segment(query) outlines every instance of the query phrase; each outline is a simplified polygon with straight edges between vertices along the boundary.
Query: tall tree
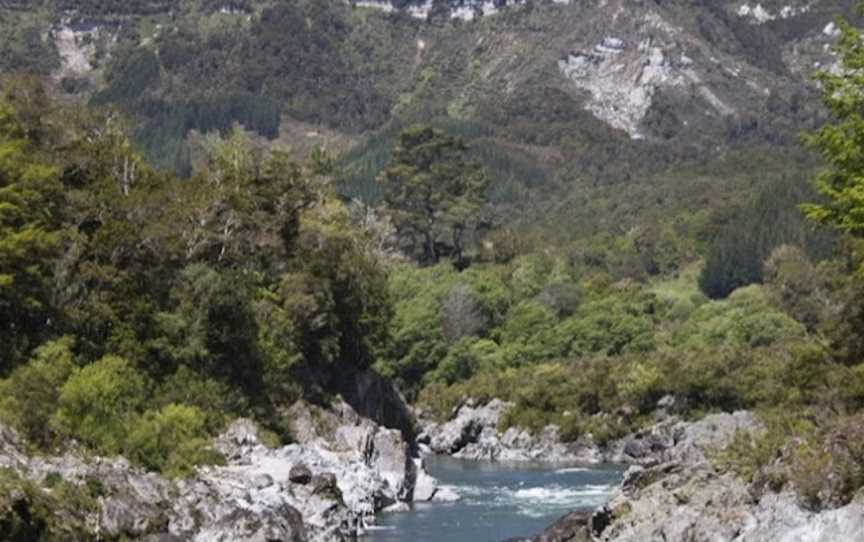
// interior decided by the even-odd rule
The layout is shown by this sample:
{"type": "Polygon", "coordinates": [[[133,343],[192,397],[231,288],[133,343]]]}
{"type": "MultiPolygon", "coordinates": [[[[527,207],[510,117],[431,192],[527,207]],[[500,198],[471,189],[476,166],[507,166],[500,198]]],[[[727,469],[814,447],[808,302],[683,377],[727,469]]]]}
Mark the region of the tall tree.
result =
{"type": "Polygon", "coordinates": [[[414,126],[403,131],[390,163],[379,177],[385,192],[384,199],[395,226],[400,236],[408,237],[419,250],[421,262],[433,264],[440,260],[443,250],[452,253],[457,263],[463,259],[466,235],[477,225],[488,178],[480,165],[467,159],[468,147],[463,140],[427,126],[414,126]]]}
{"type": "Polygon", "coordinates": [[[39,160],[36,146],[27,130],[17,118],[16,110],[8,103],[0,103],[0,341],[4,345],[0,357],[0,375],[25,358],[30,348],[37,346],[31,342],[50,328],[52,311],[50,283],[55,259],[59,253],[61,237],[60,211],[63,197],[57,169],[39,160]]]}
{"type": "Polygon", "coordinates": [[[841,57],[840,70],[822,72],[817,76],[823,87],[823,100],[835,119],[806,138],[807,142],[821,154],[828,167],[816,178],[816,188],[828,201],[822,204],[810,204],[802,206],[807,216],[816,221],[833,227],[856,238],[864,237],[864,41],[859,30],[844,21],[840,21],[841,36],[835,48],[841,57]]]}

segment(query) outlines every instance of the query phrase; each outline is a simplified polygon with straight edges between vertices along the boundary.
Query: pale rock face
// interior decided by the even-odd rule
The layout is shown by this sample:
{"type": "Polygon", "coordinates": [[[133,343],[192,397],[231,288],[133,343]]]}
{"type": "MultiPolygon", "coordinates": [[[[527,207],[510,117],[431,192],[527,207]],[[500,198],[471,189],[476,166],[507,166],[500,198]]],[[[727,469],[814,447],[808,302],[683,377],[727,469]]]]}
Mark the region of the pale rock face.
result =
{"type": "Polygon", "coordinates": [[[61,66],[55,74],[55,78],[70,77],[80,77],[89,74],[93,69],[92,63],[96,53],[96,43],[104,31],[99,25],[73,25],[67,20],[53,29],[51,33],[61,58],[61,66]]]}
{"type": "Polygon", "coordinates": [[[800,5],[785,5],[781,7],[776,11],[771,11],[760,3],[753,4],[743,3],[737,8],[736,12],[739,17],[747,18],[754,24],[762,24],[779,19],[786,19],[807,13],[812,7],[815,2],[811,1],[800,5]]]}
{"type": "Polygon", "coordinates": [[[552,463],[599,463],[602,459],[601,451],[588,439],[566,444],[561,442],[559,427],[549,426],[537,435],[515,428],[509,428],[503,434],[498,431],[498,423],[501,416],[511,404],[496,399],[483,406],[463,405],[451,420],[443,424],[427,423],[417,441],[430,453],[453,456],[458,458],[477,460],[491,460],[505,462],[529,462],[542,461],[552,463]]]}
{"type": "MultiPolygon", "coordinates": [[[[829,19],[783,43],[780,58],[791,73],[786,73],[782,65],[765,67],[776,61],[734,52],[728,26],[738,17],[753,24],[753,32],[762,32],[759,24],[811,14],[816,22],[823,16],[815,0],[722,0],[722,8],[730,14],[729,23],[706,8],[678,3],[616,0],[577,3],[564,0],[535,0],[545,22],[543,42],[522,31],[495,25],[465,28],[480,33],[483,47],[478,53],[478,79],[501,94],[519,99],[538,84],[563,90],[592,115],[635,139],[674,137],[705,129],[721,132],[737,117],[749,117],[772,92],[782,95],[804,87],[815,69],[832,66],[833,61],[825,49],[836,37],[836,28],[828,25],[829,19]],[[693,12],[705,9],[705,24],[694,21],[693,12]],[[720,40],[710,39],[709,32],[716,32],[720,40]]],[[[470,19],[512,8],[523,0],[449,0],[450,13],[453,18],[470,19]]],[[[421,18],[428,17],[433,4],[430,0],[397,1],[385,0],[365,0],[354,4],[402,12],[421,18]]],[[[423,61],[419,51],[436,48],[435,39],[424,37],[424,49],[418,48],[418,65],[423,61]]]]}
{"type": "Polygon", "coordinates": [[[427,473],[423,466],[422,459],[415,459],[415,465],[417,472],[417,477],[414,489],[414,502],[425,502],[434,500],[439,491],[438,481],[427,473]]]}
{"type": "Polygon", "coordinates": [[[691,540],[742,542],[857,542],[864,531],[864,506],[853,503],[842,508],[815,513],[802,509],[791,493],[769,494],[755,501],[749,487],[732,474],[718,474],[708,466],[670,464],[639,473],[635,472],[624,484],[620,494],[612,499],[600,515],[614,518],[611,525],[596,539],[602,542],[641,542],[648,540],[686,541],[691,540]],[[640,489],[640,480],[657,480],[640,489]]]}
{"type": "Polygon", "coordinates": [[[558,62],[561,73],[578,87],[591,93],[586,107],[595,115],[615,127],[626,131],[634,138],[642,138],[639,126],[652,103],[654,92],[661,86],[683,86],[687,80],[682,71],[674,69],[663,48],[649,38],[635,46],[629,46],[622,39],[615,37],[606,37],[589,51],[572,53],[558,62]]]}
{"type": "Polygon", "coordinates": [[[723,66],[729,79],[737,79],[761,91],[758,84],[750,80],[750,70],[742,70],[733,64],[713,57],[698,37],[668,21],[661,12],[647,5],[633,6],[619,0],[607,2],[604,7],[607,17],[596,17],[600,23],[591,34],[578,36],[571,52],[559,60],[558,67],[561,74],[577,88],[587,93],[585,107],[598,118],[617,128],[625,131],[634,139],[645,138],[642,124],[659,90],[677,91],[683,94],[695,93],[704,103],[707,114],[721,117],[734,116],[737,110],[714,90],[714,85],[720,81],[709,81],[703,75],[706,70],[716,71],[715,66],[723,66]]]}
{"type": "MultiPolygon", "coordinates": [[[[495,15],[510,5],[525,4],[528,0],[450,0],[450,18],[469,21],[481,16],[495,15]]],[[[434,0],[416,0],[409,3],[402,9],[411,16],[418,19],[427,19],[432,10],[434,0]]],[[[356,7],[378,9],[387,12],[398,11],[391,0],[355,0],[352,4],[356,7]]],[[[551,3],[560,4],[569,4],[571,0],[546,0],[551,3]]]]}
{"type": "Polygon", "coordinates": [[[674,541],[695,540],[745,542],[790,542],[795,541],[854,542],[864,530],[864,506],[854,503],[839,509],[814,513],[801,508],[792,493],[768,494],[756,499],[749,486],[732,473],[718,473],[710,459],[711,451],[723,449],[731,442],[737,431],[759,431],[759,425],[747,411],[731,414],[711,415],[696,423],[661,424],[645,432],[639,439],[647,439],[650,434],[665,441],[668,446],[652,458],[653,466],[646,468],[636,466],[629,469],[619,491],[597,515],[612,523],[596,538],[602,542],[637,542],[659,539],[674,541]]]}
{"type": "Polygon", "coordinates": [[[315,407],[300,403],[291,408],[299,443],[273,449],[260,444],[254,422],[239,419],[213,444],[226,458],[225,466],[201,467],[191,479],[172,481],[131,466],[125,459],[94,458],[85,461],[82,454],[72,453],[57,457],[43,456],[29,457],[14,432],[0,424],[0,467],[10,468],[39,483],[54,472],[67,482],[83,484],[92,477],[101,481],[106,496],[100,498],[98,516],[91,519],[94,528],[104,535],[143,536],[159,529],[168,529],[163,535],[202,542],[281,540],[295,542],[331,542],[351,539],[375,521],[375,514],[385,508],[402,509],[415,498],[431,500],[437,491],[437,481],[427,474],[420,460],[412,456],[412,446],[403,439],[401,431],[384,428],[357,414],[349,405],[339,402],[330,410],[315,411],[315,407]]]}

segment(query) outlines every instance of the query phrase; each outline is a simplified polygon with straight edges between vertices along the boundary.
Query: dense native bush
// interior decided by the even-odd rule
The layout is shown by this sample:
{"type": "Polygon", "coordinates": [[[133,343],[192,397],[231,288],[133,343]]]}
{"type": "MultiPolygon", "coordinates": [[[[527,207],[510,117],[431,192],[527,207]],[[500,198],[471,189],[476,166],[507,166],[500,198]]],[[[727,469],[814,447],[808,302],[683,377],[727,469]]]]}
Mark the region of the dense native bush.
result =
{"type": "Polygon", "coordinates": [[[34,541],[57,542],[68,540],[94,541],[98,539],[88,528],[88,515],[98,512],[97,494],[86,485],[81,486],[58,479],[45,482],[48,487],[42,487],[10,469],[0,469],[0,539],[14,541],[34,541]]]}
{"type": "Polygon", "coordinates": [[[45,343],[38,348],[29,362],[16,368],[6,380],[0,380],[0,419],[14,426],[30,441],[41,446],[48,446],[55,443],[57,434],[50,422],[52,417],[58,406],[62,386],[72,374],[75,368],[74,357],[72,352],[73,342],[68,336],[58,340],[45,343]]]}
{"type": "Polygon", "coordinates": [[[804,222],[804,217],[795,205],[814,197],[813,190],[796,179],[780,179],[763,188],[750,205],[733,212],[708,246],[705,265],[699,283],[703,292],[711,298],[724,298],[735,289],[749,284],[762,283],[764,278],[763,263],[777,247],[786,244],[800,247],[819,260],[831,255],[834,239],[831,234],[823,231],[814,231],[811,225],[804,222]]]}
{"type": "Polygon", "coordinates": [[[5,348],[0,360],[0,419],[15,428],[34,446],[53,450],[72,439],[99,454],[124,454],[139,465],[174,476],[188,475],[197,464],[219,460],[208,447],[208,440],[237,415],[256,417],[279,440],[290,440],[285,420],[276,413],[304,395],[323,401],[336,383],[369,366],[386,338],[391,309],[386,273],[364,236],[352,230],[348,213],[330,188],[330,161],[320,151],[303,164],[289,160],[284,152],[259,150],[241,127],[205,139],[202,164],[190,180],[151,170],[133,150],[119,116],[51,104],[33,82],[13,80],[0,96],[0,181],[4,202],[0,220],[0,317],[5,348]]]}
{"type": "Polygon", "coordinates": [[[139,411],[143,409],[147,391],[147,381],[125,359],[109,356],[75,371],[59,390],[58,407],[52,421],[59,432],[79,440],[84,444],[103,454],[117,454],[123,451],[127,436],[139,411]]]}
{"type": "MultiPolygon", "coordinates": [[[[782,310],[776,283],[737,290],[727,300],[709,301],[697,289],[698,266],[689,268],[677,277],[646,284],[612,284],[596,277],[582,278],[562,267],[555,279],[548,276],[559,264],[550,264],[546,272],[533,273],[524,259],[505,266],[475,266],[469,271],[477,276],[503,277],[510,294],[503,317],[490,326],[483,336],[465,337],[449,345],[437,334],[437,362],[423,356],[424,385],[418,396],[419,403],[436,416],[446,417],[469,397],[482,402],[495,397],[514,402],[502,423],[537,430],[552,422],[561,426],[566,439],[588,434],[601,441],[623,435],[648,423],[658,400],[667,395],[675,397],[682,412],[694,416],[714,410],[759,409],[785,405],[792,409],[809,408],[824,400],[826,391],[834,388],[845,370],[816,345],[807,346],[807,328],[782,310]],[[566,311],[555,311],[542,301],[544,289],[536,284],[546,282],[569,284],[581,293],[566,311]]],[[[438,269],[421,271],[431,286],[461,279],[466,273],[438,269]]],[[[854,386],[842,386],[845,404],[854,404],[854,386]]],[[[417,304],[418,309],[447,298],[432,296],[417,304]]],[[[434,325],[435,311],[428,311],[427,325],[434,325]]],[[[400,308],[393,327],[398,333],[400,308]]],[[[404,307],[416,307],[405,300],[404,307]]]]}

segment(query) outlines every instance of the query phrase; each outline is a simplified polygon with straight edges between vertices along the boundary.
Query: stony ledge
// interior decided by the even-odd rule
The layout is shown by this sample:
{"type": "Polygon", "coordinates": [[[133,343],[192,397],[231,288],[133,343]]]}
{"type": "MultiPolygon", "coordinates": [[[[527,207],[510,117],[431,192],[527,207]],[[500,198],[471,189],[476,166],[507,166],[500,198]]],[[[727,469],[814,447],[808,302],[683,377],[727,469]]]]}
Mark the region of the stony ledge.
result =
{"type": "Polygon", "coordinates": [[[864,540],[864,498],[841,508],[816,512],[805,509],[793,492],[765,493],[756,490],[734,475],[718,471],[710,459],[713,453],[726,447],[738,431],[759,431],[759,425],[750,412],[710,414],[698,422],[685,422],[665,412],[672,399],[667,397],[658,406],[658,423],[646,430],[626,437],[601,448],[588,439],[566,444],[559,442],[557,428],[549,427],[537,436],[510,429],[501,434],[497,429],[498,417],[509,405],[498,400],[479,407],[470,403],[460,407],[449,422],[438,424],[427,421],[418,440],[427,453],[450,454],[462,458],[508,461],[547,461],[559,463],[615,463],[631,465],[621,485],[607,504],[597,510],[575,510],[535,537],[512,539],[506,542],[857,542],[864,540]]]}
{"type": "Polygon", "coordinates": [[[189,479],[172,481],[132,466],[124,458],[84,458],[83,454],[71,452],[55,457],[30,457],[14,431],[0,426],[0,467],[12,470],[42,485],[50,475],[81,486],[93,478],[99,481],[104,496],[98,498],[98,513],[86,519],[89,527],[97,535],[108,538],[121,536],[148,541],[193,540],[197,542],[259,541],[328,542],[355,539],[382,509],[403,507],[413,500],[448,498],[447,494],[438,495],[437,482],[424,471],[421,459],[412,454],[413,445],[405,441],[400,430],[385,428],[359,415],[343,401],[326,410],[304,403],[295,404],[290,415],[307,428],[295,444],[272,449],[260,443],[255,423],[243,419],[235,421],[214,445],[227,458],[224,466],[202,467],[189,479]]]}
{"type": "MultiPolygon", "coordinates": [[[[414,500],[449,500],[456,496],[439,489],[399,430],[385,428],[358,414],[343,401],[328,409],[298,402],[289,413],[301,429],[297,443],[274,449],[260,443],[254,423],[238,419],[215,443],[228,462],[225,466],[201,468],[191,479],[173,482],[131,466],[124,459],[84,458],[74,451],[57,457],[30,457],[13,430],[0,426],[0,468],[9,468],[39,483],[55,475],[76,484],[96,477],[104,487],[104,497],[99,497],[99,515],[87,519],[94,532],[106,537],[121,535],[150,542],[189,540],[205,542],[254,541],[324,542],[355,539],[382,509],[401,510],[414,500]]],[[[684,422],[670,414],[645,431],[626,437],[602,449],[588,440],[563,445],[554,426],[535,436],[514,430],[498,433],[497,420],[508,404],[494,400],[485,406],[466,404],[445,424],[424,423],[418,439],[420,450],[472,459],[569,463],[617,462],[631,465],[622,484],[605,506],[595,511],[574,511],[526,542],[732,541],[737,542],[859,542],[864,531],[864,503],[857,501],[838,509],[814,512],[801,507],[793,493],[759,494],[734,475],[717,471],[710,460],[711,451],[725,447],[738,430],[759,430],[750,412],[712,414],[697,422],[684,422]]]]}

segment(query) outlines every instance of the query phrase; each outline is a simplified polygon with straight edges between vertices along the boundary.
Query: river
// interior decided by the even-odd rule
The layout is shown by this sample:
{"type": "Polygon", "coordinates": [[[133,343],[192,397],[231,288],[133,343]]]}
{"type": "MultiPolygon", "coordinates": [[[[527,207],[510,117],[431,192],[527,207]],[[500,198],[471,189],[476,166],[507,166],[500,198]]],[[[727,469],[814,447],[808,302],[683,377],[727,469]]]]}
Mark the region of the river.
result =
{"type": "Polygon", "coordinates": [[[429,457],[426,462],[430,474],[462,497],[459,501],[451,503],[415,503],[410,512],[386,513],[379,516],[378,523],[363,540],[367,542],[497,542],[512,537],[537,534],[566,513],[581,508],[593,508],[603,503],[620,481],[623,471],[616,467],[569,468],[519,464],[511,465],[489,462],[467,461],[444,457],[429,457]]]}

